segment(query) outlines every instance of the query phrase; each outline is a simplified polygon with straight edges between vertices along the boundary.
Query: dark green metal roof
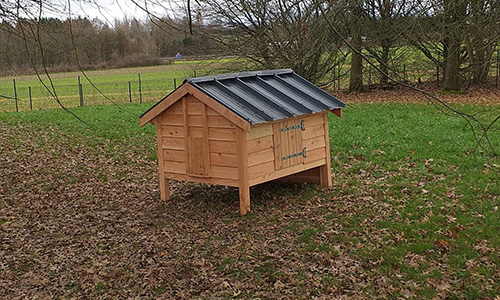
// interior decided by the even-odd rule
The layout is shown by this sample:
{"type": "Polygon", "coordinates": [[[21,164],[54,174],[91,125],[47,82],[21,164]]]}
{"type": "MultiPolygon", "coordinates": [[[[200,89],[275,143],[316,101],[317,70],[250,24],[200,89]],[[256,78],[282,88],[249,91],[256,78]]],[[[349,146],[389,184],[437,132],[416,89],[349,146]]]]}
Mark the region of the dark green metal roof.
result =
{"type": "Polygon", "coordinates": [[[344,103],[316,86],[289,69],[280,69],[278,70],[270,70],[227,74],[190,78],[185,80],[238,115],[252,124],[257,124],[312,113],[345,107],[344,103]]]}
{"type": "MultiPolygon", "coordinates": [[[[343,108],[345,104],[333,96],[319,88],[289,69],[279,69],[277,70],[270,70],[236,73],[189,78],[184,81],[190,84],[220,103],[239,116],[252,124],[258,124],[276,120],[334,109],[343,108]]],[[[141,117],[163,100],[169,96],[172,92],[147,111],[143,113],[141,117]]]]}

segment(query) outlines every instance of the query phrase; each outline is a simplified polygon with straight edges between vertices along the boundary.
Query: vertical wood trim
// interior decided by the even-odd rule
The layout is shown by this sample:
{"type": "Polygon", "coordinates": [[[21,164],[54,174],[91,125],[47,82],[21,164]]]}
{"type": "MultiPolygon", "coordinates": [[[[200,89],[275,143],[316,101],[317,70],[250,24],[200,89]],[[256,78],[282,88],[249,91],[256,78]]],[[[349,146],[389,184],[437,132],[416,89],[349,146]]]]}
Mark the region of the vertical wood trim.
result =
{"type": "Polygon", "coordinates": [[[203,104],[202,115],[202,126],[203,130],[204,148],[204,161],[205,169],[204,176],[210,177],[211,175],[210,159],[209,140],[209,131],[208,122],[207,105],[201,102],[203,104]]]}
{"type": "Polygon", "coordinates": [[[325,165],[320,167],[321,179],[321,186],[330,188],[331,186],[332,188],[331,167],[331,157],[330,150],[329,135],[329,131],[328,114],[326,111],[323,115],[324,120],[324,124],[325,136],[324,134],[325,142],[325,150],[326,163],[325,165]]]}
{"type": "MultiPolygon", "coordinates": [[[[189,131],[188,116],[187,103],[186,96],[184,96],[181,101],[182,101],[182,111],[183,117],[184,137],[184,145],[186,152],[186,162],[188,162],[189,158],[189,153],[190,149],[189,148],[189,131]]],[[[187,169],[188,167],[186,165],[186,172],[187,174],[187,169]]]]}
{"type": "Polygon", "coordinates": [[[272,123],[273,135],[273,146],[274,150],[275,166],[275,170],[277,170],[281,169],[283,165],[281,160],[283,149],[281,141],[280,123],[274,123],[273,125],[272,123]]]}
{"type": "Polygon", "coordinates": [[[239,151],[239,162],[238,173],[239,187],[240,209],[240,215],[246,215],[250,210],[250,188],[249,184],[248,163],[246,132],[242,129],[238,128],[237,131],[237,147],[239,151]]]}
{"type": "MultiPolygon", "coordinates": [[[[289,167],[291,164],[291,160],[293,160],[293,157],[292,159],[282,160],[282,157],[286,155],[293,154],[291,153],[290,144],[290,130],[289,130],[282,132],[280,131],[282,130],[278,130],[280,136],[280,140],[281,154],[279,158],[280,161],[282,165],[282,168],[289,167]]],[[[282,128],[289,127],[291,123],[292,124],[291,120],[286,120],[286,121],[277,124],[280,124],[280,129],[282,128]]]]}
{"type": "Polygon", "coordinates": [[[170,199],[170,197],[168,181],[165,177],[164,172],[164,164],[162,144],[161,121],[155,119],[154,118],[155,122],[157,134],[157,147],[158,169],[159,179],[160,197],[161,201],[166,201],[170,199]]]}

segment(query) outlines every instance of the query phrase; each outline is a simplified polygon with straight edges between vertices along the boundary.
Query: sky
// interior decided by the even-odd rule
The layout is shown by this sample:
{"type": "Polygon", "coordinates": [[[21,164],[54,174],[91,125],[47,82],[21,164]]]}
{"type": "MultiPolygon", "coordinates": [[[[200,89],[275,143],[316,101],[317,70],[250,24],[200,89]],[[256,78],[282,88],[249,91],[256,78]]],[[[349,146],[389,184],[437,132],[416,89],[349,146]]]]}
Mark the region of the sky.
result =
{"type": "Polygon", "coordinates": [[[130,1],[126,0],[96,0],[93,4],[86,1],[73,1],[71,8],[71,16],[79,16],[93,18],[98,18],[104,21],[108,20],[111,21],[116,18],[119,19],[123,19],[124,17],[131,18],[146,19],[146,13],[130,1]]]}
{"type": "Polygon", "coordinates": [[[63,19],[67,18],[70,13],[72,18],[79,17],[86,17],[91,19],[98,18],[105,22],[113,23],[113,19],[134,18],[143,20],[147,18],[147,13],[137,5],[145,7],[145,1],[148,1],[147,9],[158,16],[163,16],[167,14],[167,9],[171,12],[173,10],[163,7],[159,4],[155,6],[154,3],[160,3],[164,5],[171,3],[175,4],[177,1],[143,0],[69,0],[71,1],[69,5],[67,0],[51,0],[50,4],[57,9],[50,9],[47,7],[44,11],[44,16],[49,17],[57,17],[63,19]],[[138,5],[134,4],[135,1],[138,5]]]}

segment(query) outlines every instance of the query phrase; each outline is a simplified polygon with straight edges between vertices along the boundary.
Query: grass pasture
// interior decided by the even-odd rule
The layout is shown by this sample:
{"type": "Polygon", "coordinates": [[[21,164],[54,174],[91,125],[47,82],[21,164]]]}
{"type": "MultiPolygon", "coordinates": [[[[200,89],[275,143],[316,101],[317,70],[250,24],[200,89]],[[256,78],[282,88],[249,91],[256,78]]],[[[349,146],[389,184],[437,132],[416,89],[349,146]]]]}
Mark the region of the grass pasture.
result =
{"type": "MultiPolygon", "coordinates": [[[[474,144],[466,123],[460,118],[447,117],[428,105],[390,103],[348,104],[341,119],[330,115],[333,189],[325,190],[311,185],[267,183],[251,189],[252,212],[243,218],[238,215],[238,193],[236,189],[176,182],[171,185],[173,197],[168,203],[160,203],[156,171],[155,134],[153,126],[138,127],[138,116],[152,104],[137,104],[75,108],[75,112],[88,123],[80,123],[61,110],[50,110],[0,114],[0,237],[2,244],[0,251],[0,294],[7,298],[93,298],[258,299],[407,298],[494,299],[500,295],[500,161],[486,153],[467,154],[474,144]]],[[[498,107],[483,105],[460,105],[466,111],[489,111],[498,107]]],[[[500,150],[498,126],[491,136],[493,145],[500,150]]]]}
{"type": "MultiPolygon", "coordinates": [[[[174,89],[174,78],[178,87],[186,78],[211,74],[215,71],[222,72],[230,67],[234,67],[241,63],[241,60],[224,58],[209,60],[181,60],[169,65],[90,71],[85,72],[90,81],[86,79],[82,72],[71,72],[50,74],[53,83],[58,97],[65,107],[74,107],[79,106],[80,102],[78,83],[78,75],[82,85],[84,106],[109,105],[116,103],[140,102],[141,95],[143,102],[157,101],[174,89]],[[141,77],[141,91],[139,94],[139,72],[141,77]],[[129,81],[131,92],[129,95],[129,81]]],[[[18,109],[22,111],[30,110],[29,99],[29,87],[31,87],[32,101],[32,110],[55,108],[59,107],[55,100],[47,90],[44,85],[51,89],[51,83],[42,72],[41,77],[43,84],[36,75],[24,75],[12,77],[0,77],[0,94],[14,99],[14,92],[13,79],[15,79],[18,99],[18,109]]],[[[16,111],[15,100],[0,98],[0,112],[16,111]]]]}

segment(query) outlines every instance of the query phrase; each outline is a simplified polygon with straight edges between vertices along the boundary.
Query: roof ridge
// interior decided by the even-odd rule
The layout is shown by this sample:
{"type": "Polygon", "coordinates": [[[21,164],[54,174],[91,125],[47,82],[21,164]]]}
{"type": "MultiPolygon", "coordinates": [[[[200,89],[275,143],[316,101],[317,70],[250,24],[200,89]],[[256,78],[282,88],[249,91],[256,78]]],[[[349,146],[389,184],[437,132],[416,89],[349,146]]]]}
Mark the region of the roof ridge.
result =
{"type": "Polygon", "coordinates": [[[256,76],[264,76],[269,75],[294,73],[293,69],[275,69],[273,70],[265,70],[255,71],[241,72],[213,75],[204,76],[187,78],[184,82],[195,83],[217,80],[222,80],[240,78],[256,76]]]}

